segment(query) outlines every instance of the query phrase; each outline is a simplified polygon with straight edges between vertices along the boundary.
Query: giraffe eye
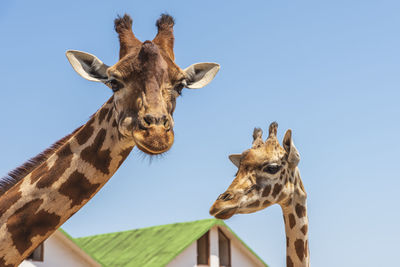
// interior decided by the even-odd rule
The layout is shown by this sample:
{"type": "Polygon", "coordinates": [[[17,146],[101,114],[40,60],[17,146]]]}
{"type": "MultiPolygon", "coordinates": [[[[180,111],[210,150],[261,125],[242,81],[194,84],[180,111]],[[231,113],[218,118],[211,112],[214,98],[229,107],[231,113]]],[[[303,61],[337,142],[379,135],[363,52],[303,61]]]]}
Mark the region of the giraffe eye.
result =
{"type": "Polygon", "coordinates": [[[271,174],[275,174],[280,170],[281,166],[275,163],[273,164],[269,164],[265,167],[264,167],[263,171],[268,173],[271,174]]]}
{"type": "Polygon", "coordinates": [[[183,88],[186,86],[186,80],[183,80],[179,82],[174,88],[174,89],[178,94],[179,95],[183,94],[182,93],[183,88]]]}
{"type": "Polygon", "coordinates": [[[123,87],[122,83],[121,83],[115,79],[112,79],[114,78],[108,80],[104,83],[107,85],[111,88],[113,92],[117,92],[119,90],[123,87]]]}

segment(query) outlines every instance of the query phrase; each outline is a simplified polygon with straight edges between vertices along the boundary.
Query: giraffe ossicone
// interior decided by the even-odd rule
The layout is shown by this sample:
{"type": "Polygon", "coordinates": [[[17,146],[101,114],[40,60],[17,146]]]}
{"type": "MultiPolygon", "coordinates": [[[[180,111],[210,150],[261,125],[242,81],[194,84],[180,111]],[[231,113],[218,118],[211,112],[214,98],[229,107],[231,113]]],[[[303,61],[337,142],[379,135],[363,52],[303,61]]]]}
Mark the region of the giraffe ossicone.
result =
{"type": "Polygon", "coordinates": [[[87,123],[57,142],[51,147],[12,172],[0,182],[0,266],[16,266],[59,227],[92,198],[113,175],[131,151],[135,145],[144,152],[151,155],[160,154],[170,149],[174,140],[173,125],[173,113],[175,109],[176,99],[184,88],[200,88],[208,84],[220,69],[217,63],[199,63],[182,70],[174,61],[174,37],[173,32],[174,20],[170,15],[162,14],[156,24],[159,32],[152,41],[141,42],[134,35],[132,29],[132,20],[127,14],[113,21],[120,40],[119,62],[109,67],[92,54],[74,50],[67,51],[66,55],[74,70],[85,79],[103,83],[113,90],[113,95],[90,119],[87,123]]]}
{"type": "Polygon", "coordinates": [[[235,214],[244,213],[253,213],[268,207],[274,204],[279,204],[282,208],[285,226],[287,246],[287,266],[290,267],[294,266],[299,267],[309,266],[308,231],[308,222],[306,200],[307,196],[300,175],[298,168],[298,164],[300,160],[300,156],[293,142],[291,130],[287,130],[281,146],[277,138],[277,132],[278,124],[274,122],[269,125],[269,134],[267,139],[263,142],[261,129],[257,128],[254,129],[252,147],[240,154],[229,155],[229,158],[234,165],[238,167],[238,171],[233,181],[226,191],[219,196],[210,209],[210,214],[220,219],[228,219],[235,214]]]}

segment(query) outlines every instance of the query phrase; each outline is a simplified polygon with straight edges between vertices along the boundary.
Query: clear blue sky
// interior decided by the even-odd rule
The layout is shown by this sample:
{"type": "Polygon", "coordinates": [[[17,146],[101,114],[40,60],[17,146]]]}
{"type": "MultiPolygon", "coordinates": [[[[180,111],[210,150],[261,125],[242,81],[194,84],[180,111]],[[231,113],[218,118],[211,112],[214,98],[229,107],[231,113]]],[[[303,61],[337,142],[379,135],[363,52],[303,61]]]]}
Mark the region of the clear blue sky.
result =
{"type": "MultiPolygon", "coordinates": [[[[392,266],[398,263],[400,228],[399,198],[400,176],[398,171],[400,96],[400,1],[239,1],[59,1],[2,1],[0,10],[0,66],[2,93],[0,109],[0,173],[4,174],[85,122],[111,95],[110,90],[103,85],[84,80],[73,71],[64,55],[66,49],[77,49],[95,54],[107,64],[115,64],[118,56],[118,40],[113,28],[113,20],[117,14],[129,13],[133,17],[135,34],[142,40],[152,39],[156,32],[155,21],[162,12],[168,12],[176,18],[175,35],[175,60],[182,68],[196,62],[209,61],[221,63],[221,71],[209,86],[199,90],[186,91],[178,102],[174,118],[176,138],[173,148],[163,157],[150,161],[135,149],[109,183],[82,209],[62,227],[74,237],[170,223],[209,218],[208,209],[215,199],[230,183],[236,170],[227,158],[228,154],[241,152],[250,146],[253,127],[258,126],[265,130],[271,121],[278,121],[280,139],[287,128],[293,129],[295,143],[301,154],[300,170],[308,195],[311,266],[392,266]]],[[[226,223],[271,266],[284,266],[285,256],[284,228],[280,207],[274,206],[255,214],[235,216],[226,223]]]]}

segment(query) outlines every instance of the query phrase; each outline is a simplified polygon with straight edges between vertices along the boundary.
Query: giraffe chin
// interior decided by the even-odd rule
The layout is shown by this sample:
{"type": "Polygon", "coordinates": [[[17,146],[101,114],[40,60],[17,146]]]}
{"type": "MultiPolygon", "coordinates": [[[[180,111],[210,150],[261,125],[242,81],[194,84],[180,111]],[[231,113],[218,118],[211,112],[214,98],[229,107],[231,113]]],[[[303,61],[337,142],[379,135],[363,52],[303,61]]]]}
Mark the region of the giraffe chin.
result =
{"type": "Polygon", "coordinates": [[[143,152],[150,155],[154,155],[161,154],[169,150],[172,146],[174,140],[174,136],[173,131],[159,131],[139,130],[133,132],[133,137],[136,144],[139,149],[143,152]]]}
{"type": "Polygon", "coordinates": [[[139,149],[143,152],[149,155],[156,155],[161,154],[169,150],[171,148],[169,147],[165,148],[167,149],[157,150],[152,149],[140,144],[141,143],[136,141],[136,145],[138,148],[139,149]]]}
{"type": "Polygon", "coordinates": [[[230,208],[224,209],[220,211],[218,211],[211,209],[210,212],[211,215],[218,219],[223,219],[223,220],[231,218],[236,212],[238,208],[236,207],[232,208],[230,208]]]}

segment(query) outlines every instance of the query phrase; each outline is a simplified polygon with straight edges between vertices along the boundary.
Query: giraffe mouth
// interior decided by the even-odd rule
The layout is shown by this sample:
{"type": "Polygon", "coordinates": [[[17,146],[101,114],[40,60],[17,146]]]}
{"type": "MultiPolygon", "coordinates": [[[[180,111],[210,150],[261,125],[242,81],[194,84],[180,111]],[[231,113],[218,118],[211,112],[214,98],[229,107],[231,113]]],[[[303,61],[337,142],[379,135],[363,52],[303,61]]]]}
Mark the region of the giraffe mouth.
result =
{"type": "Polygon", "coordinates": [[[218,219],[223,219],[223,220],[231,218],[236,212],[238,208],[237,207],[222,209],[218,209],[213,206],[210,210],[210,215],[211,215],[218,219]]]}
{"type": "Polygon", "coordinates": [[[163,153],[169,150],[172,146],[174,139],[174,134],[172,130],[167,131],[160,129],[156,129],[159,127],[154,127],[144,130],[137,130],[133,132],[133,137],[136,144],[139,149],[143,152],[150,155],[155,155],[163,153]]]}
{"type": "Polygon", "coordinates": [[[139,149],[143,152],[150,155],[156,155],[161,154],[169,150],[170,148],[171,147],[167,147],[163,149],[161,148],[160,150],[159,148],[155,149],[142,144],[140,142],[136,141],[136,144],[139,149]]]}

